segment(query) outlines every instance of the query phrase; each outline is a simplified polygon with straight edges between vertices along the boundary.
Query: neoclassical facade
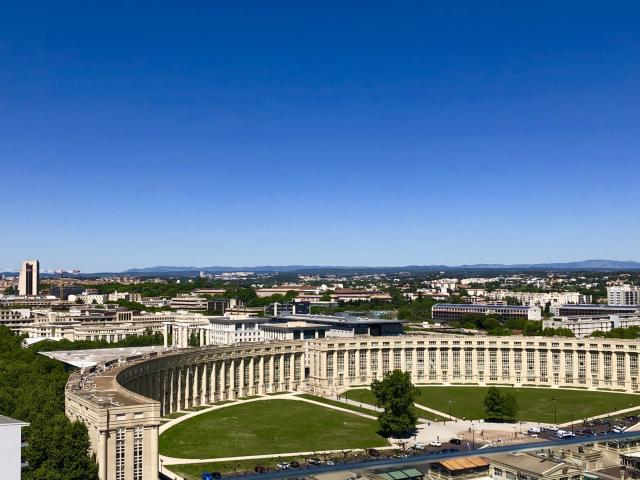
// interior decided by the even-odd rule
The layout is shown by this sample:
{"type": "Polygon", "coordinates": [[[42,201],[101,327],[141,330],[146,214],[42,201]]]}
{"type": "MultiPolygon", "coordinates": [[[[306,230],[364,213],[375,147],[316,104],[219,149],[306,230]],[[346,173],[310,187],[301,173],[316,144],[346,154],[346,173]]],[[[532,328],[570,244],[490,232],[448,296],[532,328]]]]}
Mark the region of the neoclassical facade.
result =
{"type": "Polygon", "coordinates": [[[601,339],[569,339],[554,337],[499,337],[405,336],[332,338],[182,349],[160,356],[132,359],[105,366],[87,375],[73,374],[66,388],[66,414],[87,424],[99,467],[101,480],[144,480],[158,477],[158,429],[161,417],[183,409],[241,397],[287,391],[307,391],[321,395],[336,394],[350,387],[367,385],[394,369],[409,371],[415,384],[460,384],[564,387],[617,390],[631,392],[638,391],[638,342],[601,339]]]}

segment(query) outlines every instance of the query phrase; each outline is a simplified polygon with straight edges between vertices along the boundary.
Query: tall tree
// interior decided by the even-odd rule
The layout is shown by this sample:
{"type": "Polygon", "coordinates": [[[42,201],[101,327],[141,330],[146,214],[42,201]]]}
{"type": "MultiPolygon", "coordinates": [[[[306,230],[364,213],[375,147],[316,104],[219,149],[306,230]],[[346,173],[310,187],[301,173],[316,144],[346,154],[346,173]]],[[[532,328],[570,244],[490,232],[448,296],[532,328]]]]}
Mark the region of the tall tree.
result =
{"type": "Polygon", "coordinates": [[[378,405],[385,409],[380,414],[378,420],[382,434],[392,436],[402,436],[416,429],[417,417],[413,405],[415,398],[419,393],[411,381],[410,373],[399,370],[395,370],[387,373],[381,381],[376,380],[372,383],[371,388],[378,405]]]}

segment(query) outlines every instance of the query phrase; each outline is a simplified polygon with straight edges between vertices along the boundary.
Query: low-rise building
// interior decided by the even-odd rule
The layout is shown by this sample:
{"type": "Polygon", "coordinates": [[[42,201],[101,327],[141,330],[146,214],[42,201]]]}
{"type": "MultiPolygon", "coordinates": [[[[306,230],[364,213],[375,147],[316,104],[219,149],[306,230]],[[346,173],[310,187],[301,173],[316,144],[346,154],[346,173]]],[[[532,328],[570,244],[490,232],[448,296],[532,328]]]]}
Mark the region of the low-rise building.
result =
{"type": "Polygon", "coordinates": [[[640,315],[640,306],[622,306],[598,304],[580,304],[578,305],[563,305],[558,308],[557,316],[589,316],[600,315],[621,314],[634,315],[632,314],[640,315]]]}
{"type": "Polygon", "coordinates": [[[519,452],[515,453],[498,454],[487,457],[490,463],[490,477],[497,480],[535,480],[539,479],[552,480],[581,480],[582,472],[580,468],[572,463],[566,462],[559,459],[526,453],[519,452]]]}
{"type": "Polygon", "coordinates": [[[436,462],[429,464],[429,469],[427,477],[428,480],[448,480],[452,479],[459,480],[490,480],[489,471],[490,462],[486,459],[481,457],[460,457],[436,462]]]}
{"type": "Polygon", "coordinates": [[[197,296],[189,295],[181,295],[171,299],[170,303],[170,307],[174,309],[187,310],[208,310],[210,301],[206,298],[197,296]]]}
{"type": "Polygon", "coordinates": [[[543,328],[563,328],[571,330],[576,337],[587,337],[597,331],[607,332],[615,328],[628,328],[632,326],[640,326],[640,315],[615,315],[576,316],[553,317],[553,319],[543,320],[543,328]]]}
{"type": "Polygon", "coordinates": [[[435,304],[432,308],[432,316],[434,320],[445,322],[449,322],[458,321],[469,315],[497,315],[505,319],[519,318],[538,321],[542,319],[540,308],[532,306],[521,306],[490,304],[435,304]]]}

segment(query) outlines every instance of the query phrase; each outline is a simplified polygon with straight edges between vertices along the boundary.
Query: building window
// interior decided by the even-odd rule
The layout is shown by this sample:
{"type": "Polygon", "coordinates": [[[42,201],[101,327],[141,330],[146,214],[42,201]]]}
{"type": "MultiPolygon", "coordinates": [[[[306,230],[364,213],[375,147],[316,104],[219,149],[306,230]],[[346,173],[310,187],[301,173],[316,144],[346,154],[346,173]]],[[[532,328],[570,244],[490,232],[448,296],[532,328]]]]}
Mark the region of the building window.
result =
{"type": "Polygon", "coordinates": [[[143,426],[135,427],[134,434],[134,440],[133,463],[133,476],[134,480],[143,480],[143,426]]]}
{"type": "Polygon", "coordinates": [[[116,444],[115,449],[116,453],[116,457],[115,474],[116,480],[125,480],[125,428],[118,428],[116,431],[116,444]]]}

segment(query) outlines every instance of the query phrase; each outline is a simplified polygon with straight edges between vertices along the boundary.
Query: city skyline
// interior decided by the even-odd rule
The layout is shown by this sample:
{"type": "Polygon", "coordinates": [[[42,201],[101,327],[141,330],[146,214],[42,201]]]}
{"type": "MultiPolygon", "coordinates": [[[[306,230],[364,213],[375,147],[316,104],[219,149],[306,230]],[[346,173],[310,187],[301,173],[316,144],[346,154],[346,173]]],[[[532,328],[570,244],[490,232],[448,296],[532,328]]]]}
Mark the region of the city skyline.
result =
{"type": "Polygon", "coordinates": [[[640,102],[637,22],[640,6],[628,1],[608,7],[594,2],[575,4],[538,3],[534,6],[497,3],[443,5],[411,3],[390,7],[384,4],[325,6],[266,5],[259,3],[152,7],[150,3],[113,7],[78,4],[59,5],[54,12],[9,2],[0,21],[0,165],[4,182],[0,224],[15,234],[4,236],[0,265],[17,269],[20,258],[41,258],[49,268],[113,271],[157,265],[382,265],[550,262],[593,258],[636,259],[640,225],[627,213],[636,200],[640,139],[636,117],[640,102]]]}

